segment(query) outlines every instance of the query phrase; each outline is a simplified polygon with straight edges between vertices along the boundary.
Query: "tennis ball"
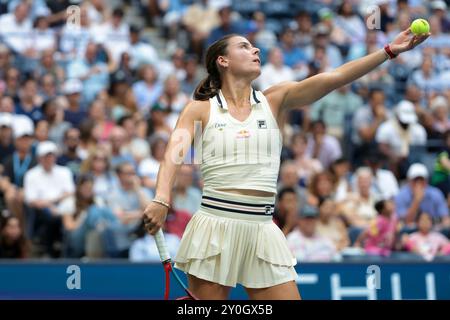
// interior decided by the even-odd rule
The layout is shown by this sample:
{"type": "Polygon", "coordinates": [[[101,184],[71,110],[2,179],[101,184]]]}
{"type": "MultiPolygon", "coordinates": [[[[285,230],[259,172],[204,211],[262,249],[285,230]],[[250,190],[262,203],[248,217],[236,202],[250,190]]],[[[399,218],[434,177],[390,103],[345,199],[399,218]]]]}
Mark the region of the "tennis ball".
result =
{"type": "Polygon", "coordinates": [[[414,33],[416,35],[424,34],[429,32],[430,31],[430,27],[428,22],[424,19],[417,19],[413,21],[410,28],[413,34],[414,33]]]}

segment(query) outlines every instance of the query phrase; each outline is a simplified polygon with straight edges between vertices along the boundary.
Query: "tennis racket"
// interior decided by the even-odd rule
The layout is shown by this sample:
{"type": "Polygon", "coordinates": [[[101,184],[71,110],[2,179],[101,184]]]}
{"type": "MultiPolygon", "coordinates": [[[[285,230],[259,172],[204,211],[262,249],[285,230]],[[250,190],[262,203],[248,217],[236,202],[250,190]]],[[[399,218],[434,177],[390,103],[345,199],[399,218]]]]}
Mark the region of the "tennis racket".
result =
{"type": "Polygon", "coordinates": [[[182,286],[188,296],[177,299],[178,300],[187,300],[189,299],[194,300],[198,300],[183,282],[175,271],[172,266],[172,261],[168,251],[164,236],[162,229],[159,229],[157,233],[154,235],[156,244],[160,257],[162,263],[165,271],[165,278],[166,280],[165,285],[165,289],[164,300],[168,300],[170,291],[170,274],[173,274],[178,283],[182,286]]]}

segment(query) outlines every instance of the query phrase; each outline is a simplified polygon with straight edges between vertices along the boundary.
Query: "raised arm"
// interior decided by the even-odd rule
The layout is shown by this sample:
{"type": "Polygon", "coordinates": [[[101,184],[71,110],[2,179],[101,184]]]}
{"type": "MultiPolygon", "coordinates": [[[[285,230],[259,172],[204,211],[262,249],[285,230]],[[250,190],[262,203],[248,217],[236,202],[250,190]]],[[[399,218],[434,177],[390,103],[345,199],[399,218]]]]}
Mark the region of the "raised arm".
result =
{"type": "MultiPolygon", "coordinates": [[[[345,64],[332,71],[318,74],[299,82],[284,82],[267,89],[264,93],[268,99],[272,107],[272,111],[276,114],[283,108],[291,108],[306,105],[314,102],[335,89],[350,83],[368,73],[384,62],[389,58],[384,48],[373,53],[345,64]]],[[[409,28],[398,35],[389,46],[393,54],[397,55],[405,51],[411,50],[426,39],[430,34],[416,36],[412,36],[409,28]]]]}
{"type": "MultiPolygon", "coordinates": [[[[181,165],[192,143],[194,135],[194,125],[196,121],[202,121],[202,128],[206,124],[209,114],[209,103],[201,101],[193,101],[184,108],[179,117],[176,127],[169,140],[163,161],[161,162],[158,173],[156,185],[155,199],[169,204],[171,203],[171,195],[176,173],[181,165]]],[[[144,211],[144,220],[146,228],[153,236],[163,225],[167,214],[168,208],[159,203],[151,202],[144,211]]]]}

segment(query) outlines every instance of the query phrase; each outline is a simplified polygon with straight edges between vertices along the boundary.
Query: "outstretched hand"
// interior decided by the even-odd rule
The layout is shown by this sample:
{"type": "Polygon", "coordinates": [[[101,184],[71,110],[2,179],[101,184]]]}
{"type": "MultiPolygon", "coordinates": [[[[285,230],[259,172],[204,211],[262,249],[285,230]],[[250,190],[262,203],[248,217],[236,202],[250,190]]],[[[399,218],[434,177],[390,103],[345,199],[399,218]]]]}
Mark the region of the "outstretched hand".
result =
{"type": "Polygon", "coordinates": [[[426,40],[432,33],[427,33],[419,35],[415,35],[411,32],[410,28],[409,28],[402,32],[394,39],[390,45],[391,51],[396,55],[403,52],[408,51],[414,48],[418,45],[426,40]]]}

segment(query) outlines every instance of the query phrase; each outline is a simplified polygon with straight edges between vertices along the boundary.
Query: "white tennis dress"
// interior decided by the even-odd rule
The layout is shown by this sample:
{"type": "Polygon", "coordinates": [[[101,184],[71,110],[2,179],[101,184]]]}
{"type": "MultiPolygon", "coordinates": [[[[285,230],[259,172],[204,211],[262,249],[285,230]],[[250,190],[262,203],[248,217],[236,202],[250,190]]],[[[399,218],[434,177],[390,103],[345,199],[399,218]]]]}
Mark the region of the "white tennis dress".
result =
{"type": "Polygon", "coordinates": [[[246,120],[240,122],[229,114],[227,104],[222,92],[210,99],[210,117],[200,139],[196,144],[196,154],[201,157],[199,161],[204,184],[201,207],[194,215],[185,230],[175,261],[175,267],[199,278],[232,287],[239,283],[248,288],[265,288],[297,279],[295,268],[296,260],[288,247],[285,236],[272,219],[282,144],[282,139],[276,120],[264,95],[260,91],[251,90],[250,100],[252,109],[250,114],[246,120]],[[265,197],[231,194],[218,189],[246,189],[272,192],[275,196],[265,197]]]}

